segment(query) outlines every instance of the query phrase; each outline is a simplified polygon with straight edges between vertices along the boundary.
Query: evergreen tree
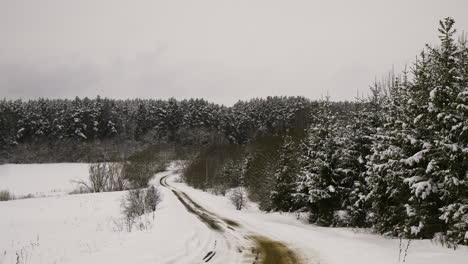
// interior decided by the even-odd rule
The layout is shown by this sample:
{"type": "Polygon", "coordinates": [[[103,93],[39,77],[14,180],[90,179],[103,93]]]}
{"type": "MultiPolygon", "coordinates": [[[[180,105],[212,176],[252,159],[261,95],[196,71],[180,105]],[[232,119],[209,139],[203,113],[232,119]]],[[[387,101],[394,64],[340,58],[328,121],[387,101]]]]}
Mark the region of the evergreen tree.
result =
{"type": "Polygon", "coordinates": [[[299,153],[297,144],[290,135],[286,135],[283,140],[283,143],[278,152],[279,154],[278,167],[274,175],[274,179],[275,183],[271,195],[272,205],[274,210],[287,212],[296,210],[297,209],[295,204],[293,195],[295,191],[296,176],[298,172],[299,168],[297,161],[299,157],[299,153]]]}
{"type": "Polygon", "coordinates": [[[358,99],[358,100],[347,118],[346,126],[342,128],[343,143],[340,152],[340,161],[338,165],[338,171],[341,175],[341,181],[340,183],[343,194],[341,218],[337,219],[338,224],[348,226],[367,226],[369,205],[366,200],[369,189],[366,182],[367,170],[366,164],[372,148],[372,139],[382,122],[381,111],[382,113],[381,104],[383,97],[381,85],[376,84],[371,90],[372,94],[368,99],[358,99]]]}
{"type": "Polygon", "coordinates": [[[442,213],[440,219],[444,221],[447,229],[444,233],[443,241],[447,241],[450,244],[468,244],[468,191],[468,111],[467,52],[466,39],[462,39],[457,43],[454,39],[454,19],[447,18],[440,22],[439,28],[441,44],[440,48],[429,48],[431,59],[431,69],[432,89],[429,93],[428,117],[433,121],[432,127],[434,138],[431,147],[432,154],[426,171],[433,177],[438,195],[444,206],[440,209],[442,213]]]}
{"type": "Polygon", "coordinates": [[[341,191],[339,188],[341,174],[337,171],[339,160],[340,141],[339,134],[339,125],[334,114],[331,109],[332,108],[328,97],[326,100],[322,101],[314,117],[303,145],[302,155],[299,160],[301,168],[297,178],[297,184],[295,196],[299,204],[303,204],[310,213],[310,221],[320,225],[328,225],[332,224],[335,212],[340,208],[341,202],[341,191]]]}

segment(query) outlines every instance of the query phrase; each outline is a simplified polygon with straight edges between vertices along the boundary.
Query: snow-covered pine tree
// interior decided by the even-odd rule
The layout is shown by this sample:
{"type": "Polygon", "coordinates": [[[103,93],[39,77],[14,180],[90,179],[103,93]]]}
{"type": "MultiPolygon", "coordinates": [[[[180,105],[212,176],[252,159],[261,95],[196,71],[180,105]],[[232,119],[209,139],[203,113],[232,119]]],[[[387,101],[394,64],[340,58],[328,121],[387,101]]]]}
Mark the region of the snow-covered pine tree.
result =
{"type": "Polygon", "coordinates": [[[289,212],[297,209],[294,200],[293,194],[295,190],[296,177],[299,169],[299,165],[297,162],[300,153],[298,149],[298,145],[290,135],[284,136],[282,145],[279,150],[279,158],[277,166],[274,176],[274,181],[275,181],[271,195],[272,204],[273,210],[289,212]]]}
{"type": "Polygon", "coordinates": [[[339,125],[336,117],[331,108],[331,104],[327,96],[326,100],[322,100],[319,105],[305,139],[302,145],[302,154],[299,160],[301,168],[297,176],[296,189],[294,196],[299,204],[304,206],[310,213],[310,222],[322,225],[330,225],[333,221],[335,211],[340,208],[341,202],[339,185],[341,174],[336,170],[339,162],[340,139],[339,136],[339,125]]]}
{"type": "Polygon", "coordinates": [[[229,159],[228,161],[224,163],[222,167],[218,177],[214,181],[219,181],[214,184],[221,185],[225,189],[241,186],[242,176],[243,176],[242,167],[243,165],[241,161],[232,159],[229,159]]]}
{"type": "Polygon", "coordinates": [[[401,120],[404,105],[405,95],[402,83],[398,78],[393,78],[388,88],[389,96],[385,101],[383,105],[385,111],[384,124],[378,129],[372,140],[373,142],[367,165],[368,168],[366,181],[370,189],[367,199],[371,204],[372,211],[370,220],[374,227],[378,232],[395,235],[399,235],[403,227],[401,224],[406,215],[404,206],[405,202],[409,197],[409,189],[407,185],[402,182],[405,177],[405,172],[401,170],[398,161],[404,157],[404,151],[403,147],[404,137],[400,132],[404,126],[401,120]]]}
{"type": "Polygon", "coordinates": [[[371,153],[372,143],[372,138],[376,134],[377,128],[382,125],[382,103],[384,96],[382,86],[377,83],[371,89],[371,95],[367,98],[358,98],[347,118],[346,126],[342,128],[343,143],[340,150],[340,160],[337,171],[341,174],[341,189],[343,193],[343,201],[341,206],[342,210],[335,221],[338,225],[353,226],[368,226],[367,220],[369,209],[369,205],[366,200],[369,189],[366,182],[367,170],[366,164],[368,157],[371,153]]]}
{"type": "Polygon", "coordinates": [[[439,209],[443,213],[440,217],[446,225],[443,230],[443,234],[438,236],[443,242],[447,242],[449,246],[460,244],[468,244],[468,73],[468,51],[464,37],[457,43],[454,37],[455,31],[453,18],[447,18],[440,22],[439,28],[441,44],[440,48],[429,48],[432,87],[429,93],[428,116],[433,121],[434,139],[432,145],[433,154],[425,172],[430,173],[437,187],[436,192],[444,205],[439,209]]]}

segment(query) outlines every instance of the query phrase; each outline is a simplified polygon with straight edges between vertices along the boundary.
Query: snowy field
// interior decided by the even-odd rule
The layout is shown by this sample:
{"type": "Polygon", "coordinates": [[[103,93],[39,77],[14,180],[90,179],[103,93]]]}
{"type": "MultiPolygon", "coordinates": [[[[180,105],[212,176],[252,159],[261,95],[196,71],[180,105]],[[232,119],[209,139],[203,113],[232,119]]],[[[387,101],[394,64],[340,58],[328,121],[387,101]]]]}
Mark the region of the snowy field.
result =
{"type": "Polygon", "coordinates": [[[88,164],[82,163],[57,163],[55,164],[30,164],[26,165],[22,164],[12,164],[0,165],[0,190],[7,190],[16,196],[22,196],[30,194],[37,196],[43,196],[58,195],[68,193],[74,190],[78,185],[72,181],[77,180],[88,179],[88,164]]]}
{"type": "MultiPolygon", "coordinates": [[[[120,202],[125,192],[115,192],[92,194],[82,194],[35,199],[15,200],[0,203],[0,264],[16,263],[17,253],[23,261],[19,263],[175,263],[194,263],[202,258],[201,254],[207,253],[198,250],[212,248],[213,234],[206,232],[206,227],[187,212],[167,188],[161,188],[163,195],[163,201],[155,214],[152,227],[142,231],[125,232],[121,227],[120,202]]],[[[153,216],[147,216],[151,221],[153,216]]]]}
{"type": "MultiPolygon", "coordinates": [[[[205,263],[207,255],[211,256],[209,263],[243,263],[250,257],[246,249],[251,246],[245,238],[250,235],[261,235],[277,241],[282,241],[300,257],[302,263],[342,263],[351,264],[398,263],[399,245],[398,240],[341,228],[322,228],[303,223],[292,215],[268,214],[259,211],[254,204],[250,204],[248,210],[236,211],[226,197],[216,196],[196,190],[176,181],[177,174],[172,171],[157,174],[152,183],[159,186],[160,178],[166,176],[168,187],[160,186],[163,200],[155,214],[143,216],[151,223],[146,229],[129,232],[122,230],[119,204],[125,192],[118,192],[56,196],[51,197],[0,202],[0,264],[15,263],[19,255],[22,263],[197,263],[205,263]],[[223,219],[228,218],[237,222],[239,227],[232,228],[221,222],[223,232],[213,230],[187,209],[176,196],[176,191],[183,192],[197,204],[223,219]]],[[[1,189],[18,190],[19,193],[42,192],[46,193],[51,190],[68,188],[65,180],[59,179],[69,171],[74,171],[75,176],[80,177],[75,171],[81,166],[82,177],[87,177],[87,166],[83,164],[49,164],[47,165],[14,165],[15,170],[30,173],[6,181],[2,180],[1,189]],[[39,177],[46,177],[51,187],[44,186],[40,188],[34,186],[19,188],[23,184],[40,182],[39,177]],[[32,172],[47,171],[49,173],[38,175],[32,172]]],[[[429,241],[412,241],[405,263],[423,264],[440,263],[466,264],[468,259],[468,250],[465,246],[454,251],[433,244],[429,241]]],[[[0,171],[0,179],[6,178],[3,167],[0,171]]],[[[14,175],[15,171],[10,166],[9,175],[14,175]]]]}

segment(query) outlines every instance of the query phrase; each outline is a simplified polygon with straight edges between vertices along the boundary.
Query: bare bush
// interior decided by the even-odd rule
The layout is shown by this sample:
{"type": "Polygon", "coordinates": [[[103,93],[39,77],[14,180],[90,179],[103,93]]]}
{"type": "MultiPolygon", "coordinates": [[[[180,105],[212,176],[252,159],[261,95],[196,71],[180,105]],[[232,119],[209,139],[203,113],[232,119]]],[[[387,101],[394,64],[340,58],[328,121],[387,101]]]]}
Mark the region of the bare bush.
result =
{"type": "Polygon", "coordinates": [[[156,211],[158,205],[161,201],[161,195],[159,191],[155,186],[151,186],[146,192],[145,201],[145,207],[147,211],[156,211]]]}
{"type": "Polygon", "coordinates": [[[121,163],[108,163],[107,166],[108,182],[107,180],[106,189],[108,191],[120,191],[124,190],[128,188],[128,184],[127,180],[124,179],[123,168],[123,164],[121,163]]]}
{"type": "MultiPolygon", "coordinates": [[[[146,213],[150,213],[156,210],[158,205],[161,201],[161,195],[158,189],[153,186],[146,190],[144,189],[138,189],[130,190],[124,197],[121,203],[121,207],[125,222],[126,227],[129,232],[131,231],[134,224],[136,224],[139,217],[146,213]]],[[[140,221],[137,227],[141,230],[142,221],[140,221]]],[[[146,219],[144,226],[148,226],[146,219]]]]}
{"type": "Polygon", "coordinates": [[[13,200],[14,198],[13,194],[12,194],[7,190],[0,190],[0,201],[6,201],[13,200]]]}
{"type": "Polygon", "coordinates": [[[79,193],[88,192],[96,192],[115,191],[119,191],[127,189],[128,185],[126,180],[124,179],[123,170],[123,165],[120,163],[95,163],[89,165],[89,182],[83,181],[76,181],[80,186],[80,190],[82,186],[88,191],[79,191],[79,193]]]}
{"type": "Polygon", "coordinates": [[[241,210],[241,209],[246,207],[247,205],[247,196],[246,196],[244,188],[240,187],[236,187],[238,188],[233,189],[229,197],[233,205],[235,206],[236,210],[241,210]]]}
{"type": "Polygon", "coordinates": [[[94,192],[101,192],[105,191],[105,188],[107,184],[109,176],[107,173],[107,163],[96,163],[94,164],[90,164],[89,167],[89,171],[90,189],[94,192]]]}
{"type": "Polygon", "coordinates": [[[122,209],[124,216],[131,218],[133,218],[141,215],[144,214],[145,210],[145,205],[144,201],[145,195],[145,191],[142,189],[136,189],[128,191],[127,195],[126,195],[122,204],[122,209]]]}
{"type": "Polygon", "coordinates": [[[76,194],[81,194],[88,193],[91,191],[88,188],[83,185],[80,184],[80,185],[75,188],[75,189],[68,193],[71,195],[76,194]]]}

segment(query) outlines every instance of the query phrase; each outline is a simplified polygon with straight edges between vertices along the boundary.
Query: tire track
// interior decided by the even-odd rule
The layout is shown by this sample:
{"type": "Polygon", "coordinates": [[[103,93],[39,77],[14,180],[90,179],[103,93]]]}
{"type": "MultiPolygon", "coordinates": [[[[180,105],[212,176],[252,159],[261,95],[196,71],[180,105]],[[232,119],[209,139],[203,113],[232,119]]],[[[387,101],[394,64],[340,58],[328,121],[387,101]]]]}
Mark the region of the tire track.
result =
{"type": "MultiPolygon", "coordinates": [[[[183,205],[188,212],[193,214],[210,229],[221,234],[226,241],[226,245],[234,251],[243,256],[242,263],[263,264],[298,264],[302,263],[295,252],[288,248],[284,243],[270,239],[250,231],[243,227],[237,221],[222,217],[206,209],[191,199],[187,194],[168,184],[167,183],[167,177],[171,175],[166,175],[160,179],[161,186],[169,188],[172,192],[183,205]],[[234,247],[229,247],[232,243],[237,245],[234,247]]],[[[206,253],[202,261],[207,263],[215,258],[217,252],[213,250],[206,253]]]]}

